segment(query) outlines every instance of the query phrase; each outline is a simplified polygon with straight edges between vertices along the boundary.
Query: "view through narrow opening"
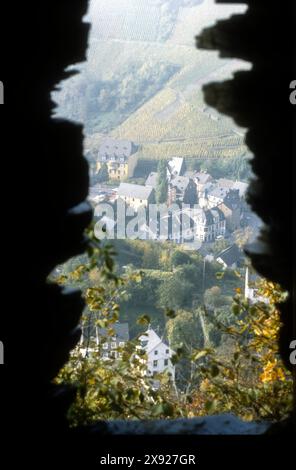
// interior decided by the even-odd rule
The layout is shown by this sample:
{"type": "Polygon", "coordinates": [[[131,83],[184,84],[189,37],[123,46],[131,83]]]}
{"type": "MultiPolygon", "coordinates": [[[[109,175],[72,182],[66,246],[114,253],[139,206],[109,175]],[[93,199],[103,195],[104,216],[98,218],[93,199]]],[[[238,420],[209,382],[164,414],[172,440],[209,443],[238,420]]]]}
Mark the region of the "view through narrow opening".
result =
{"type": "Polygon", "coordinates": [[[58,267],[50,278],[56,282],[82,288],[86,302],[81,341],[57,380],[80,384],[78,395],[69,417],[74,425],[94,422],[99,419],[134,419],[208,415],[213,413],[232,412],[246,420],[267,419],[279,420],[287,415],[291,402],[291,381],[280,360],[275,345],[280,319],[274,302],[285,298],[285,293],[256,274],[244,254],[243,246],[255,240],[262,224],[246,203],[248,180],[252,177],[249,164],[250,152],[244,141],[245,129],[237,127],[233,121],[205,105],[201,88],[205,83],[230,78],[234,71],[251,68],[247,62],[219,58],[217,53],[195,49],[195,36],[218,19],[246,11],[244,5],[217,5],[211,0],[92,0],[87,20],[92,24],[87,63],[72,66],[80,72],[61,84],[61,89],[52,93],[57,106],[56,116],[83,123],[85,130],[85,153],[90,166],[90,185],[89,200],[94,208],[94,222],[88,233],[90,241],[89,253],[58,267]],[[263,332],[272,327],[273,335],[266,339],[263,332]]]}

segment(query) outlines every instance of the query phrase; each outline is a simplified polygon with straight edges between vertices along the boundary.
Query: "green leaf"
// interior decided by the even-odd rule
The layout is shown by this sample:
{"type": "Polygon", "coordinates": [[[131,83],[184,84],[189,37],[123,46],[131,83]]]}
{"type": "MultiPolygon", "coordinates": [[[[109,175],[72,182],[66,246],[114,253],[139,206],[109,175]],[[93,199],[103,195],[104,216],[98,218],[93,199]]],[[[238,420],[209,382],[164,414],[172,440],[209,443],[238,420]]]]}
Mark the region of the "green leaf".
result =
{"type": "Polygon", "coordinates": [[[195,361],[196,361],[205,356],[209,354],[208,350],[203,350],[201,351],[200,351],[193,355],[192,359],[195,361]]]}
{"type": "Polygon", "coordinates": [[[212,401],[210,400],[205,403],[205,409],[207,413],[210,413],[214,411],[215,407],[215,401],[212,401]]]}
{"type": "Polygon", "coordinates": [[[151,322],[151,320],[149,316],[148,315],[144,315],[140,317],[137,320],[137,324],[145,326],[149,325],[151,322]]]}
{"type": "Polygon", "coordinates": [[[179,361],[179,356],[176,354],[174,354],[171,359],[172,365],[176,365],[179,361]]]}
{"type": "Polygon", "coordinates": [[[238,315],[240,314],[240,306],[238,304],[234,304],[232,307],[232,313],[237,316],[238,315]]]}
{"type": "Polygon", "coordinates": [[[225,274],[225,272],[217,272],[216,275],[216,279],[219,280],[223,279],[223,278],[225,274]]]}

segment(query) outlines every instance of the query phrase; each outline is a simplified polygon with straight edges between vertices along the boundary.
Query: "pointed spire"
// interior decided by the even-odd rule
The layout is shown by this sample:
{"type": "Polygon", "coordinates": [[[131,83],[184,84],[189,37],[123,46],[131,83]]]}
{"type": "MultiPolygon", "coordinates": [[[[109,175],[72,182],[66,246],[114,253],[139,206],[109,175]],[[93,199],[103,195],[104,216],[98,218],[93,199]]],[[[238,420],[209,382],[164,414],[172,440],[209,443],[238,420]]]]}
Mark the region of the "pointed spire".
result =
{"type": "Polygon", "coordinates": [[[245,278],[245,299],[248,299],[249,297],[249,268],[247,265],[246,269],[245,278]]]}

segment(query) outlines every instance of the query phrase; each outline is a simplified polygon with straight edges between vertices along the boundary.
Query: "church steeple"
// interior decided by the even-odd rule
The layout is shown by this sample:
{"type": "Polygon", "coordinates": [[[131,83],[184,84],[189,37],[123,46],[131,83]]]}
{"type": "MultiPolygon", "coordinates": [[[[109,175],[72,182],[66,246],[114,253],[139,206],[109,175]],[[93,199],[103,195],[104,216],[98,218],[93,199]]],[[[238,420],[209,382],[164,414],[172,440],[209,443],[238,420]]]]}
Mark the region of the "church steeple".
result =
{"type": "Polygon", "coordinates": [[[245,290],[244,294],[246,300],[247,299],[249,298],[249,269],[250,268],[246,267],[245,280],[245,290]]]}

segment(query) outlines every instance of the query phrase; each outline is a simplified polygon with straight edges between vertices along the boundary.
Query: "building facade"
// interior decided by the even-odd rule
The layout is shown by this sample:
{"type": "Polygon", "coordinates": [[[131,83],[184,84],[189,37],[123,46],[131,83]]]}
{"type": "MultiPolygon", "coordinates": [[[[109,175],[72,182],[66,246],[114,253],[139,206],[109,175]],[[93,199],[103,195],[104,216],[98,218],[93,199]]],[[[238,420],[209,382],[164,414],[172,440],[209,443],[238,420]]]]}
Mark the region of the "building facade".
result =
{"type": "Polygon", "coordinates": [[[184,176],[177,176],[169,182],[168,189],[168,205],[178,202],[185,204],[193,205],[197,203],[197,191],[195,182],[191,178],[184,176]]]}
{"type": "Polygon", "coordinates": [[[210,209],[201,209],[203,208],[196,209],[193,218],[195,226],[195,235],[197,239],[203,242],[211,242],[215,241],[219,237],[225,237],[226,229],[226,222],[225,217],[223,213],[218,207],[210,209]]]}
{"type": "Polygon", "coordinates": [[[144,335],[140,336],[141,349],[144,350],[147,356],[147,375],[152,377],[158,374],[166,372],[171,376],[172,380],[176,379],[175,378],[175,367],[172,362],[172,358],[175,353],[157,334],[150,326],[144,335]]]}
{"type": "Polygon", "coordinates": [[[128,323],[121,323],[117,322],[111,327],[114,333],[113,336],[109,335],[107,330],[94,325],[86,326],[82,328],[82,332],[80,350],[84,356],[90,354],[99,350],[102,358],[106,360],[111,359],[120,359],[122,355],[122,350],[129,339],[129,327],[128,323]],[[85,346],[89,343],[89,347],[85,346]]]}
{"type": "Polygon", "coordinates": [[[136,211],[141,207],[147,208],[149,204],[155,204],[155,192],[152,186],[143,186],[134,184],[126,183],[121,183],[118,189],[118,198],[121,198],[127,205],[131,207],[136,211]]]}
{"type": "Polygon", "coordinates": [[[116,140],[108,138],[101,143],[98,155],[98,159],[96,168],[97,174],[105,163],[107,166],[109,178],[112,180],[117,180],[121,181],[133,176],[134,171],[138,161],[136,154],[138,147],[133,142],[126,140],[116,140]]]}

